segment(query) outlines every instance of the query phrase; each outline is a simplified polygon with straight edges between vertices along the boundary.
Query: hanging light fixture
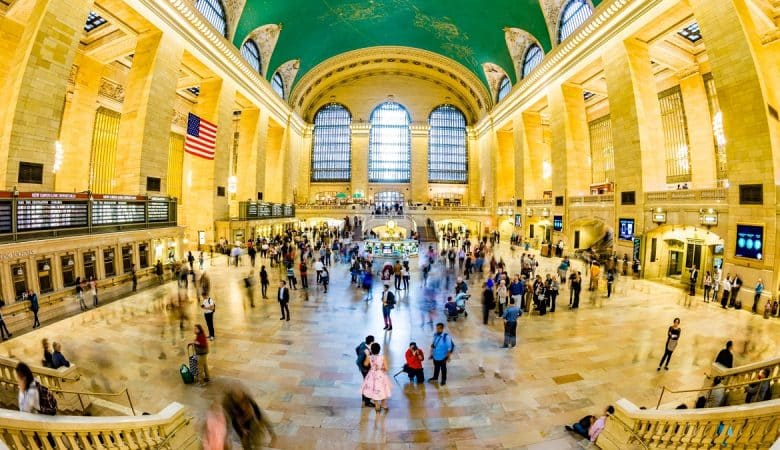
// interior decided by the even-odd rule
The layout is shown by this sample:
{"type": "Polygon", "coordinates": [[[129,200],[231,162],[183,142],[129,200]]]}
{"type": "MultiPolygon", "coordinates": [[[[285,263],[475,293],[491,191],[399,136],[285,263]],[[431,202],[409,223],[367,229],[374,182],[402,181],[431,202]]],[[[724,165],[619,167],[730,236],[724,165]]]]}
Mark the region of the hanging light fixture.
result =
{"type": "Polygon", "coordinates": [[[74,265],[74,261],[72,257],[67,261],[67,265],[69,266],[73,266],[74,265]]]}
{"type": "Polygon", "coordinates": [[[23,276],[24,274],[23,268],[19,267],[16,272],[18,276],[23,276]]]}
{"type": "Polygon", "coordinates": [[[44,262],[43,268],[42,266],[43,271],[48,271],[50,270],[50,266],[47,261],[45,264],[44,262]]]}

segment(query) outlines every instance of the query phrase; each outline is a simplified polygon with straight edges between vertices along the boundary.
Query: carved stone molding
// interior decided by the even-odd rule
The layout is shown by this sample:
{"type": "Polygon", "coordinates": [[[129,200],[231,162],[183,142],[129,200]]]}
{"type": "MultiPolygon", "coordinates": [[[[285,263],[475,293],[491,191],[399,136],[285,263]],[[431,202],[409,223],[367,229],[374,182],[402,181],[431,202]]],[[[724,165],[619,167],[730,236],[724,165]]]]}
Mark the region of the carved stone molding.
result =
{"type": "Polygon", "coordinates": [[[259,48],[262,66],[261,67],[261,71],[264,76],[267,76],[270,61],[281,31],[281,27],[276,24],[268,24],[257,28],[250,33],[246,40],[251,39],[256,43],[259,48]]]}
{"type": "Polygon", "coordinates": [[[67,81],[69,85],[74,86],[75,84],[79,68],[77,65],[72,65],[71,68],[68,79],[67,81]]]}
{"type": "Polygon", "coordinates": [[[516,74],[516,79],[520,80],[522,77],[523,63],[526,52],[531,45],[536,44],[541,50],[542,47],[538,40],[530,33],[522,29],[509,27],[505,29],[505,40],[512,59],[516,74]]]}
{"type": "Polygon", "coordinates": [[[504,69],[497,65],[492,63],[484,63],[482,67],[489,84],[493,99],[496,98],[498,93],[500,83],[503,78],[508,76],[504,69]]]}
{"type": "Polygon", "coordinates": [[[124,102],[125,96],[125,89],[121,84],[106,78],[101,78],[100,83],[98,94],[101,96],[120,103],[124,102]]]}
{"type": "Polygon", "coordinates": [[[359,74],[371,72],[385,72],[392,69],[405,73],[414,73],[444,82],[461,93],[460,97],[468,100],[463,103],[471,104],[477,120],[486,113],[493,102],[490,94],[480,79],[470,70],[453,60],[435,53],[415,48],[396,46],[378,46],[347,52],[333,57],[321,63],[304,75],[296,85],[290,97],[292,106],[300,113],[312,104],[312,99],[321,97],[321,91],[345,78],[353,77],[359,74]]]}
{"type": "Polygon", "coordinates": [[[276,70],[281,76],[284,83],[285,98],[289,98],[291,88],[297,75],[300,65],[300,61],[296,59],[297,60],[291,60],[284,63],[276,70]]]}

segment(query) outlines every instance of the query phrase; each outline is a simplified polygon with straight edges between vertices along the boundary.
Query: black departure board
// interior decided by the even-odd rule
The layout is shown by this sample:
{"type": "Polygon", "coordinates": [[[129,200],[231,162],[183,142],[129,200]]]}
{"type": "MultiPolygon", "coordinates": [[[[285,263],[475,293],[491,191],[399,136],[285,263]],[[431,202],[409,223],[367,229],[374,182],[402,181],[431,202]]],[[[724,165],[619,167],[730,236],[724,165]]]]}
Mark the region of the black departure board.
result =
{"type": "Polygon", "coordinates": [[[12,232],[12,207],[11,202],[0,202],[0,233],[8,233],[12,232]]]}
{"type": "Polygon", "coordinates": [[[293,217],[294,215],[294,209],[292,205],[283,205],[283,213],[285,217],[293,217]]]}
{"type": "Polygon", "coordinates": [[[169,222],[169,201],[155,201],[153,200],[148,203],[149,212],[148,210],[149,218],[150,222],[169,222]]]}
{"type": "Polygon", "coordinates": [[[94,200],[92,208],[92,225],[105,225],[135,223],[145,223],[145,206],[144,202],[114,201],[110,200],[94,200]]]}
{"type": "Polygon", "coordinates": [[[262,204],[258,204],[258,213],[257,217],[263,218],[270,217],[272,212],[271,209],[271,205],[267,203],[260,203],[262,204]]]}
{"type": "Polygon", "coordinates": [[[62,228],[86,227],[88,223],[88,204],[87,200],[77,201],[47,200],[18,200],[17,205],[17,231],[23,231],[44,230],[62,228]]]}
{"type": "Polygon", "coordinates": [[[274,217],[281,217],[283,212],[282,205],[278,204],[272,204],[272,209],[271,216],[274,217]]]}

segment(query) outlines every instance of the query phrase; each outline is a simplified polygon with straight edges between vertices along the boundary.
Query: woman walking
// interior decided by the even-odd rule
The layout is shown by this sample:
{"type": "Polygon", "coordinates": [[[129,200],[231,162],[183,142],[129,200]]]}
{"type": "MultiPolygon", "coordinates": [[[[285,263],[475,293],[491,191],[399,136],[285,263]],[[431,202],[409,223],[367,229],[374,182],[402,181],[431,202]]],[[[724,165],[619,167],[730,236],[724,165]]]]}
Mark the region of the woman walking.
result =
{"type": "Polygon", "coordinates": [[[501,280],[496,290],[497,304],[497,315],[501,318],[503,315],[504,309],[507,304],[508,292],[505,280],[501,280]]]}
{"type": "Polygon", "coordinates": [[[195,324],[194,329],[195,339],[190,345],[194,345],[195,351],[198,358],[198,369],[199,375],[202,375],[202,384],[207,384],[210,380],[208,366],[208,358],[209,348],[208,339],[201,324],[195,324]]]}
{"type": "Polygon", "coordinates": [[[658,366],[657,371],[660,371],[662,366],[667,370],[673,351],[675,350],[681,334],[680,322],[680,318],[674,318],[673,325],[668,328],[667,338],[664,353],[658,366]]]}
{"type": "Polygon", "coordinates": [[[263,299],[268,299],[267,294],[269,284],[269,280],[268,273],[264,265],[263,264],[259,273],[261,285],[261,291],[263,299]]]}
{"type": "Polygon", "coordinates": [[[391,395],[391,384],[387,372],[388,365],[385,357],[380,355],[381,347],[379,343],[373,342],[370,348],[371,355],[364,360],[364,365],[370,367],[361,387],[361,394],[373,401],[377,412],[384,408],[386,412],[390,410],[387,407],[387,400],[391,395]]]}

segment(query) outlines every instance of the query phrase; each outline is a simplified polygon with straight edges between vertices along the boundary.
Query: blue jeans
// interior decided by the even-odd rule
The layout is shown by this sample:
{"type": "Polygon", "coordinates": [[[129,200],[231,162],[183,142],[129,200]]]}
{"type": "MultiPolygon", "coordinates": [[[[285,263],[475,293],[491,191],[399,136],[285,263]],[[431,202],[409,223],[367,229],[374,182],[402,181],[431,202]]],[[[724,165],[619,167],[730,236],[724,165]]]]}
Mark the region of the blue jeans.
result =
{"type": "Polygon", "coordinates": [[[392,309],[388,307],[384,306],[383,305],[382,310],[383,316],[385,324],[385,327],[389,327],[392,328],[392,321],[390,315],[392,309]]]}
{"type": "Polygon", "coordinates": [[[588,430],[583,427],[580,423],[574,423],[572,427],[576,433],[581,435],[584,437],[589,439],[589,437],[588,430]]]}

